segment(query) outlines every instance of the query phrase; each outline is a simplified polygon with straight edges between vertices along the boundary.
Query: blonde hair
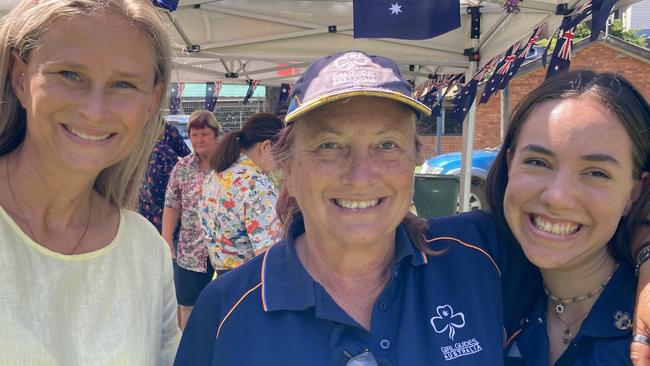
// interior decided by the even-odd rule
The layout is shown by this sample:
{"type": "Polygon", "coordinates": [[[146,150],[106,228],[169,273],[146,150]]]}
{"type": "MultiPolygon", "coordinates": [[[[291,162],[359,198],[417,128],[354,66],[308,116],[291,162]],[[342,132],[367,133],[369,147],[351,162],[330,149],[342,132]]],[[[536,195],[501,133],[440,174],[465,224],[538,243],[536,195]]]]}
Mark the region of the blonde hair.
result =
{"type": "Polygon", "coordinates": [[[160,15],[150,2],[145,0],[23,0],[7,15],[3,18],[0,27],[0,86],[0,104],[0,156],[15,150],[24,141],[26,130],[26,115],[12,89],[10,78],[13,60],[12,52],[28,63],[32,51],[38,47],[49,26],[60,17],[71,18],[81,15],[100,15],[109,12],[122,16],[143,32],[147,38],[154,54],[155,85],[162,84],[164,91],[153,114],[147,122],[139,140],[131,154],[121,161],[101,171],[95,180],[94,188],[110,202],[120,207],[131,206],[135,204],[140,183],[152,148],[163,127],[162,113],[161,109],[170,80],[171,70],[171,46],[160,15]]]}

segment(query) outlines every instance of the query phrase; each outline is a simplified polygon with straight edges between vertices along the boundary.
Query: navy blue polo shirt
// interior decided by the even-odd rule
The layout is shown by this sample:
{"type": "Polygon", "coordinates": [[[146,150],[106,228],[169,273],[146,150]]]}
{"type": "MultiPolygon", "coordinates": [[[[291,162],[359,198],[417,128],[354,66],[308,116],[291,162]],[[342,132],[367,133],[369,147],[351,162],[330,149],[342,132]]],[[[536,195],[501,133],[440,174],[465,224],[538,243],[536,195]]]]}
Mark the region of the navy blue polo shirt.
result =
{"type": "MultiPolygon", "coordinates": [[[[498,223],[493,214],[478,210],[452,216],[429,219],[429,235],[440,237],[448,236],[458,238],[464,238],[469,241],[485,244],[485,249],[496,262],[501,271],[501,276],[503,299],[503,311],[504,327],[509,338],[521,328],[521,319],[530,314],[530,310],[535,304],[537,294],[543,290],[541,275],[538,269],[533,264],[529,262],[510,230],[505,226],[498,223]]],[[[471,272],[471,268],[463,268],[471,272]]],[[[479,272],[474,275],[481,275],[479,272]]]]}
{"type": "MultiPolygon", "coordinates": [[[[554,365],[559,366],[590,366],[631,365],[629,351],[632,334],[631,322],[633,315],[636,287],[637,283],[631,264],[621,263],[583,323],[575,338],[571,341],[566,350],[554,365]]],[[[523,365],[532,366],[548,366],[549,341],[547,337],[546,310],[547,298],[543,290],[537,297],[537,302],[528,318],[524,319],[521,332],[510,342],[505,352],[506,360],[505,364],[509,366],[523,365]]]]}
{"type": "MultiPolygon", "coordinates": [[[[370,351],[381,365],[502,365],[503,329],[500,269],[488,253],[496,243],[496,233],[466,218],[453,222],[459,235],[437,236],[436,229],[439,225],[434,221],[427,239],[432,250],[445,250],[440,255],[428,255],[417,249],[409,239],[404,228],[399,226],[396,233],[395,260],[391,268],[393,276],[373,306],[370,331],[365,330],[337,305],[321,285],[313,280],[297,257],[293,240],[305,230],[300,221],[295,225],[289,238],[274,245],[263,255],[257,257],[213,282],[201,294],[194,308],[182,338],[175,365],[296,365],[327,366],[345,365],[351,357],[370,351]]],[[[449,234],[449,225],[442,232],[449,234]]]]}

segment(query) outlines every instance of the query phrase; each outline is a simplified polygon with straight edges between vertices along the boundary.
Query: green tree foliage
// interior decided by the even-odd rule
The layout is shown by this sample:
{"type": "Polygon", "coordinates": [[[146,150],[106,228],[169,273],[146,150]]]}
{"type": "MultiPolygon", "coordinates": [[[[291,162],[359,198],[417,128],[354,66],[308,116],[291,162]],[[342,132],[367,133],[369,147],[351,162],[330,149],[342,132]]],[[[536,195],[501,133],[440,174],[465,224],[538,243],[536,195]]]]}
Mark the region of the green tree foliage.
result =
{"type": "MultiPolygon", "coordinates": [[[[630,43],[643,47],[647,47],[647,45],[644,37],[638,34],[638,31],[634,30],[628,30],[624,29],[621,20],[614,20],[609,29],[609,34],[630,43]]],[[[574,42],[581,40],[590,36],[591,32],[589,24],[584,21],[577,26],[575,34],[574,42]]],[[[537,42],[537,44],[545,47],[549,44],[549,39],[543,39],[537,42]]],[[[554,38],[551,42],[550,50],[554,49],[556,39],[554,38]]]]}

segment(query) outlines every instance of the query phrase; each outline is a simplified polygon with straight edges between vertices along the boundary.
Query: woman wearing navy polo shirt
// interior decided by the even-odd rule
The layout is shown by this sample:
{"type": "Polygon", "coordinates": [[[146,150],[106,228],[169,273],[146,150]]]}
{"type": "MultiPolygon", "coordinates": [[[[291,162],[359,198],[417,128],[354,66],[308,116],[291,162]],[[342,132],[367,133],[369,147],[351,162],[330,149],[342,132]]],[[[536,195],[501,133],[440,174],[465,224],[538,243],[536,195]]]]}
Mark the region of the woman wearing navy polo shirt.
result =
{"type": "Polygon", "coordinates": [[[494,164],[487,181],[491,206],[494,210],[497,223],[508,227],[528,259],[540,269],[544,284],[522,324],[522,329],[509,341],[506,351],[506,365],[620,365],[631,364],[629,355],[636,282],[629,254],[629,228],[647,212],[647,193],[632,213],[632,208],[647,184],[650,152],[649,128],[650,114],[647,102],[626,79],[613,74],[580,71],[566,73],[544,83],[525,98],[515,110],[503,147],[494,164]]]}
{"type": "Polygon", "coordinates": [[[502,365],[503,335],[501,305],[500,268],[483,248],[496,243],[497,232],[486,225],[487,230],[466,229],[464,238],[435,238],[427,233],[427,223],[409,213],[413,189],[413,173],[421,147],[416,134],[416,114],[430,114],[428,108],[412,98],[410,86],[402,77],[394,61],[360,52],[341,52],[313,62],[296,84],[294,98],[286,119],[288,125],[274,148],[277,163],[284,173],[284,188],[278,199],[278,215],[283,226],[285,239],[269,248],[267,252],[222,276],[207,287],[200,296],[187,325],[176,360],[176,365],[350,365],[502,365]]]}

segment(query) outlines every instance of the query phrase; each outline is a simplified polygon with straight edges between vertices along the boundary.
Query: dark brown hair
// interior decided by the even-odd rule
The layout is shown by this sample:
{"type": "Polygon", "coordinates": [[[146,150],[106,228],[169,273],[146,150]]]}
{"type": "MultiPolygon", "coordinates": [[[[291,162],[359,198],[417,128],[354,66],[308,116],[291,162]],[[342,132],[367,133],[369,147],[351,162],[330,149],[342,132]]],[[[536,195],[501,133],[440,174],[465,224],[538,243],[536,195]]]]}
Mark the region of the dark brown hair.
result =
{"type": "MultiPolygon", "coordinates": [[[[646,100],[630,82],[621,76],[611,73],[598,73],[588,70],[579,70],[560,74],[544,82],[529,94],[516,106],[502,146],[489,172],[485,183],[488,203],[498,222],[507,232],[511,233],[506,221],[503,207],[505,193],[508,182],[508,160],[516,149],[518,135],[533,110],[542,103],[553,100],[566,99],[577,99],[584,96],[592,97],[599,101],[616,115],[629,135],[632,145],[632,154],[634,166],[634,179],[640,179],[642,172],[649,170],[650,138],[649,133],[650,109],[646,100]]],[[[609,245],[610,254],[618,259],[629,259],[629,242],[624,239],[629,237],[629,225],[625,225],[623,219],[609,245]]]]}
{"type": "Polygon", "coordinates": [[[257,113],[248,119],[244,124],[241,130],[236,132],[231,132],[225,135],[219,143],[211,160],[211,167],[218,172],[222,172],[231,166],[239,157],[242,150],[247,150],[257,143],[269,140],[273,143],[276,141],[278,134],[284,127],[284,122],[279,118],[274,115],[267,113],[257,113]]]}

